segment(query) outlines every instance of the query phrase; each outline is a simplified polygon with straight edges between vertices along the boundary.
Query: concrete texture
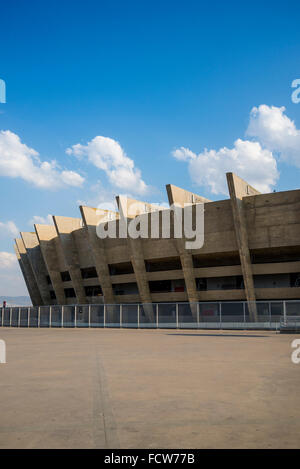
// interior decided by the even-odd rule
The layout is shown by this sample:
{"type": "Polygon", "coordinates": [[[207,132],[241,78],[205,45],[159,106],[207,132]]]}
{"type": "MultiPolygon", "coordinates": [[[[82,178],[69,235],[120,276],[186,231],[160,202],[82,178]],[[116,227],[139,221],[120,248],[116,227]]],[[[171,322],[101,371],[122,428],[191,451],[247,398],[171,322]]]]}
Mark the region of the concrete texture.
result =
{"type": "Polygon", "coordinates": [[[27,257],[30,264],[33,273],[35,278],[35,284],[38,289],[44,305],[48,305],[52,303],[49,290],[49,285],[46,280],[48,273],[41,251],[38,238],[35,232],[20,232],[23,243],[25,249],[24,250],[25,257],[27,257]]]}
{"type": "Polygon", "coordinates": [[[232,210],[236,236],[237,243],[239,250],[240,260],[242,269],[244,285],[250,316],[253,321],[257,321],[257,317],[256,300],[250,253],[248,241],[246,218],[245,218],[243,202],[243,197],[248,197],[246,196],[260,193],[247,184],[248,183],[232,173],[227,173],[227,180],[229,192],[231,200],[232,210]]]}
{"type": "Polygon", "coordinates": [[[291,363],[291,341],[298,336],[277,334],[270,332],[242,332],[151,330],[59,330],[9,329],[1,328],[0,337],[7,342],[7,364],[0,364],[0,448],[300,448],[300,366],[291,363]]]}

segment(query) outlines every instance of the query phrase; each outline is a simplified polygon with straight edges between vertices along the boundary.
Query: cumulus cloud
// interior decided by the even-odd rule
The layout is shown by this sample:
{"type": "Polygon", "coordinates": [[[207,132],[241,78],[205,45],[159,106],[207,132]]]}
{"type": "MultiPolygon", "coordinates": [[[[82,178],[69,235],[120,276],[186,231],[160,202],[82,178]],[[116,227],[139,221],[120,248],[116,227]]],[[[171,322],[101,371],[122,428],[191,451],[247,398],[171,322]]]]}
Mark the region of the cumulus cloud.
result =
{"type": "Polygon", "coordinates": [[[248,128],[246,132],[248,136],[256,138],[265,147],[271,151],[278,153],[281,160],[285,161],[298,167],[300,167],[300,130],[297,129],[295,123],[289,117],[285,115],[285,107],[280,107],[261,105],[258,107],[253,107],[250,114],[250,120],[248,128]]]}
{"type": "Polygon", "coordinates": [[[260,143],[238,139],[235,142],[233,148],[224,147],[218,150],[205,150],[198,154],[193,153],[192,151],[183,147],[174,151],[173,156],[177,159],[188,162],[188,166],[191,179],[198,185],[207,186],[212,194],[228,194],[225,172],[234,172],[247,181],[261,192],[270,192],[272,184],[274,185],[279,175],[275,158],[273,156],[271,151],[262,148],[260,143]]]}
{"type": "Polygon", "coordinates": [[[295,124],[285,113],[285,108],[265,105],[252,108],[246,134],[249,140],[237,139],[232,148],[206,149],[198,154],[185,147],[176,148],[172,153],[174,158],[187,163],[192,181],[198,185],[205,186],[214,194],[227,194],[225,172],[234,172],[247,181],[261,192],[270,192],[280,176],[277,167],[277,160],[282,161],[300,168],[300,131],[295,124]]]}
{"type": "Polygon", "coordinates": [[[47,225],[51,224],[51,225],[53,224],[53,220],[52,215],[49,214],[45,217],[40,216],[36,215],[35,214],[29,222],[30,225],[39,224],[47,224],[47,225]]]}
{"type": "Polygon", "coordinates": [[[15,238],[19,234],[19,230],[16,225],[13,221],[1,222],[0,220],[0,234],[8,235],[11,237],[15,238]]]}
{"type": "Polygon", "coordinates": [[[0,254],[0,295],[6,296],[29,295],[22,275],[19,266],[16,255],[14,253],[2,251],[0,254]]]}
{"type": "Polygon", "coordinates": [[[121,189],[130,191],[139,194],[143,194],[147,192],[149,188],[143,180],[139,169],[135,167],[134,161],[128,157],[119,143],[113,139],[101,136],[97,136],[85,145],[77,144],[66,150],[67,154],[81,158],[86,157],[90,163],[99,169],[103,170],[106,174],[111,184],[121,189]]]}
{"type": "Polygon", "coordinates": [[[0,268],[1,270],[5,269],[9,269],[14,268],[17,264],[17,259],[15,254],[8,252],[3,251],[1,252],[0,253],[0,268]]]}
{"type": "Polygon", "coordinates": [[[56,161],[41,161],[38,152],[22,143],[18,135],[10,131],[0,131],[0,175],[15,178],[20,178],[39,188],[54,189],[65,186],[74,186],[78,187],[82,186],[84,179],[81,175],[73,171],[61,170],[56,161]]]}

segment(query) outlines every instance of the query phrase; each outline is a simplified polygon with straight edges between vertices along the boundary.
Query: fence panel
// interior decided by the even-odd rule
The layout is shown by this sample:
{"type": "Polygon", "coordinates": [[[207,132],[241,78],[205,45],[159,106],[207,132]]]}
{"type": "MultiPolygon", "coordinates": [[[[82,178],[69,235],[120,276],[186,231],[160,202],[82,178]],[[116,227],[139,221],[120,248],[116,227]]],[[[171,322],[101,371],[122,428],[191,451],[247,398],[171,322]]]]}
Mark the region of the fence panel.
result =
{"type": "Polygon", "coordinates": [[[99,327],[103,328],[104,326],[104,306],[105,305],[102,304],[98,305],[90,305],[90,327],[95,328],[99,327]]]}
{"type": "Polygon", "coordinates": [[[30,310],[30,314],[29,327],[38,327],[38,307],[31,307],[30,310]]]}
{"type": "Polygon", "coordinates": [[[298,301],[286,301],[286,312],[287,316],[300,316],[300,302],[298,301]]]}
{"type": "Polygon", "coordinates": [[[64,305],[63,318],[63,327],[66,328],[71,328],[75,327],[75,306],[71,305],[66,305],[65,307],[64,305]]]}
{"type": "Polygon", "coordinates": [[[139,326],[141,328],[155,328],[157,327],[156,318],[156,305],[154,304],[150,303],[148,304],[144,304],[140,305],[139,326]]]}
{"type": "Polygon", "coordinates": [[[192,329],[198,328],[199,306],[199,304],[195,303],[192,304],[188,303],[178,303],[178,327],[181,328],[194,328],[192,329]]]}
{"type": "Polygon", "coordinates": [[[60,306],[55,305],[51,306],[51,327],[62,327],[62,307],[60,306]]]}
{"type": "MultiPolygon", "coordinates": [[[[245,328],[248,329],[262,329],[265,327],[263,322],[259,323],[258,320],[258,318],[256,322],[255,323],[252,319],[252,315],[251,317],[249,306],[247,302],[245,302],[245,328]]],[[[259,306],[259,302],[253,302],[251,307],[252,308],[254,312],[256,307],[257,315],[257,319],[258,317],[258,313],[259,309],[258,304],[259,306]]]]}
{"type": "Polygon", "coordinates": [[[244,320],[244,306],[243,302],[225,302],[221,303],[220,326],[223,329],[244,329],[245,325],[244,320]]]}
{"type": "Polygon", "coordinates": [[[10,326],[10,308],[3,308],[3,326],[8,327],[10,326]]]}
{"type": "Polygon", "coordinates": [[[257,321],[260,323],[270,323],[271,319],[271,303],[269,302],[258,302],[256,303],[257,309],[257,321]]]}
{"type": "Polygon", "coordinates": [[[40,316],[39,327],[49,327],[50,319],[50,307],[48,306],[44,306],[40,307],[40,316]]]}
{"type": "Polygon", "coordinates": [[[114,304],[110,305],[106,305],[105,312],[105,327],[107,328],[111,327],[113,328],[120,327],[120,305],[118,304],[112,305],[114,304]]]}
{"type": "Polygon", "coordinates": [[[89,327],[89,305],[81,305],[76,307],[76,327],[85,327],[83,328],[89,327]]]}
{"type": "Polygon", "coordinates": [[[220,306],[219,302],[211,302],[207,303],[199,303],[199,328],[207,329],[208,328],[220,328],[220,306]]]}
{"type": "Polygon", "coordinates": [[[11,310],[11,326],[14,327],[18,327],[19,323],[19,308],[17,307],[12,307],[11,310]]]}
{"type": "Polygon", "coordinates": [[[283,301],[272,301],[270,302],[271,316],[271,326],[272,328],[276,327],[276,325],[280,324],[280,319],[283,314],[283,301]]]}
{"type": "Polygon", "coordinates": [[[157,313],[158,327],[161,328],[176,328],[177,326],[176,313],[176,304],[174,303],[160,303],[162,304],[157,304],[157,313]]]}
{"type": "Polygon", "coordinates": [[[21,307],[20,310],[20,319],[19,323],[20,327],[28,327],[28,318],[29,308],[27,307],[21,307]]]}
{"type": "Polygon", "coordinates": [[[135,304],[123,304],[122,307],[122,327],[127,328],[137,328],[138,326],[138,313],[139,305],[135,304]]]}

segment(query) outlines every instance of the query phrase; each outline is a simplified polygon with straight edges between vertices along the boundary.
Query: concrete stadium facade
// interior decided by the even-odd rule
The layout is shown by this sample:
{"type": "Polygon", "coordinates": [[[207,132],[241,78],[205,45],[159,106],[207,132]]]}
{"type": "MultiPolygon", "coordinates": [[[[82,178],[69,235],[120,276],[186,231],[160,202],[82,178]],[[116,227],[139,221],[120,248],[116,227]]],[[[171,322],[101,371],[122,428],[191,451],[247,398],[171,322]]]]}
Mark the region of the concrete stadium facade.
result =
{"type": "Polygon", "coordinates": [[[97,227],[105,218],[107,227],[114,220],[119,223],[121,214],[129,220],[139,216],[150,217],[153,208],[150,204],[117,196],[119,213],[84,206],[80,206],[81,218],[53,216],[54,225],[35,225],[35,232],[22,232],[15,243],[15,250],[33,305],[107,304],[138,303],[146,305],[170,302],[188,302],[192,305],[198,302],[227,301],[247,301],[250,313],[255,321],[256,310],[255,301],[262,300],[300,299],[300,190],[261,194],[246,182],[233,173],[226,173],[230,199],[211,201],[200,196],[172,185],[166,186],[170,205],[183,206],[189,203],[193,208],[204,203],[204,245],[198,249],[185,249],[185,239],[175,238],[173,229],[169,239],[163,238],[160,233],[157,238],[124,238],[120,237],[101,239],[97,234],[97,227]],[[129,210],[133,205],[135,212],[129,210]]]}

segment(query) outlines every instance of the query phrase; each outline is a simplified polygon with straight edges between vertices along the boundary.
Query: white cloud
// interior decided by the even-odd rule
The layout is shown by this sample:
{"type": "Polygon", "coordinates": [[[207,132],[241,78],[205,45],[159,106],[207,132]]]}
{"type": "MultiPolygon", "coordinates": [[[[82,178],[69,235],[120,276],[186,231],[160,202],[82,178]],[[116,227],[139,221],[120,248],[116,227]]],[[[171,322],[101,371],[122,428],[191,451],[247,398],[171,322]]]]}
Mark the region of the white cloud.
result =
{"type": "Polygon", "coordinates": [[[197,155],[187,148],[182,147],[176,150],[172,153],[175,158],[187,162],[191,179],[195,183],[200,186],[207,186],[212,194],[228,194],[225,172],[234,172],[247,181],[261,192],[271,192],[271,186],[275,184],[279,175],[275,158],[273,156],[271,151],[262,148],[259,143],[239,139],[235,141],[233,148],[224,147],[218,150],[205,150],[197,155]]]}
{"type": "Polygon", "coordinates": [[[284,114],[285,110],[285,107],[280,107],[261,105],[258,107],[253,107],[250,114],[250,121],[247,131],[247,135],[255,138],[261,142],[261,144],[271,151],[275,152],[280,154],[280,159],[296,166],[300,168],[300,130],[297,129],[294,122],[284,114]]]}
{"type": "Polygon", "coordinates": [[[171,154],[176,160],[187,162],[191,178],[198,186],[206,186],[213,194],[227,194],[225,172],[234,172],[262,192],[270,192],[280,176],[277,167],[277,160],[282,161],[300,168],[300,131],[295,124],[285,113],[285,107],[268,106],[264,104],[252,108],[246,135],[251,138],[247,140],[237,139],[234,144],[233,148],[207,149],[198,154],[185,147],[176,148],[171,154]]]}
{"type": "Polygon", "coordinates": [[[17,258],[15,254],[9,252],[5,252],[4,251],[0,252],[0,270],[9,269],[14,268],[17,264],[17,258]]]}
{"type": "Polygon", "coordinates": [[[20,178],[39,188],[56,189],[66,185],[80,187],[84,183],[84,178],[74,171],[61,171],[56,161],[46,161],[42,162],[39,158],[39,154],[33,149],[22,143],[19,136],[10,131],[0,131],[0,175],[15,178],[20,178]]]}
{"type": "Polygon", "coordinates": [[[30,225],[39,224],[47,224],[47,225],[51,224],[51,225],[53,224],[53,220],[52,215],[49,214],[45,217],[40,216],[36,215],[35,214],[29,222],[30,225]]]}
{"type": "Polygon", "coordinates": [[[183,147],[179,147],[181,148],[175,150],[172,154],[177,160],[182,161],[188,161],[196,158],[197,156],[196,154],[187,148],[183,147]]]}
{"type": "Polygon", "coordinates": [[[0,296],[11,296],[28,295],[28,291],[20,269],[16,255],[14,253],[2,251],[0,254],[0,296]]]}
{"type": "Polygon", "coordinates": [[[106,173],[111,184],[121,189],[130,191],[139,194],[145,194],[149,188],[143,180],[139,169],[135,167],[134,161],[128,157],[118,142],[110,138],[101,136],[97,136],[85,145],[77,144],[66,150],[67,154],[74,155],[79,158],[83,157],[87,157],[89,162],[106,173]]]}
{"type": "Polygon", "coordinates": [[[19,235],[19,230],[16,225],[13,221],[9,221],[5,222],[0,222],[0,233],[14,238],[19,235]]]}

